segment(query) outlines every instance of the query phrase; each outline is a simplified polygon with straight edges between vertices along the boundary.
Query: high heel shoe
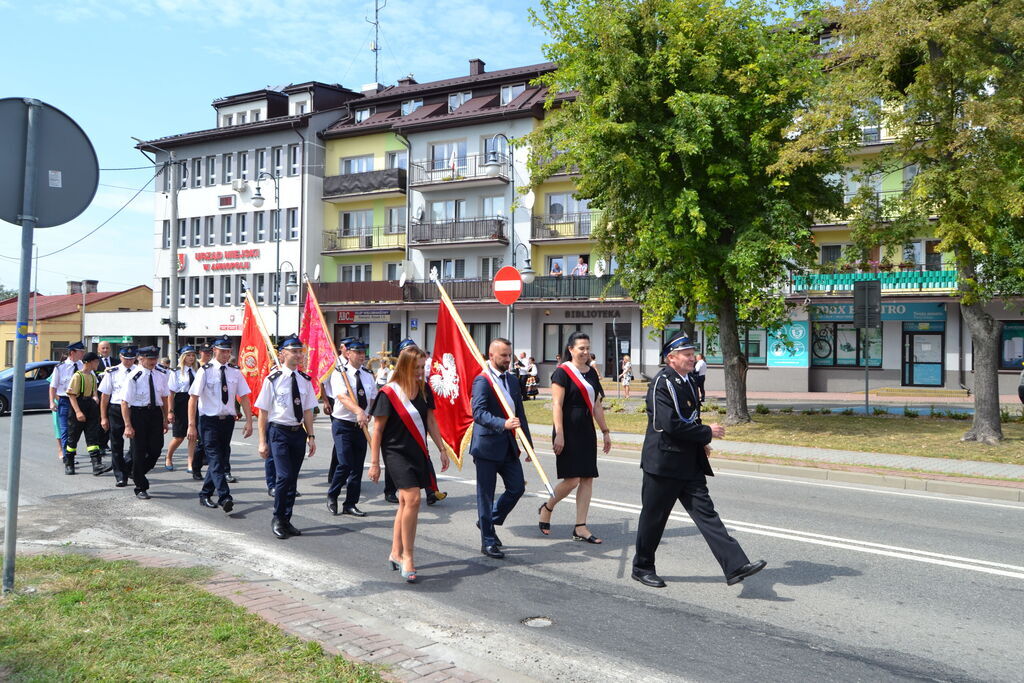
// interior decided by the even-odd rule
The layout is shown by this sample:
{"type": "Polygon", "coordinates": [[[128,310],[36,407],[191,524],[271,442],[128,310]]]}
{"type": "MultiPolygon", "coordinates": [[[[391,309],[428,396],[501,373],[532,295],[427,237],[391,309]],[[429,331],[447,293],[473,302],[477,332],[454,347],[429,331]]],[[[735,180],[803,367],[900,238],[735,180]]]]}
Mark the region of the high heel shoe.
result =
{"type": "MultiPolygon", "coordinates": [[[[538,522],[539,528],[542,534],[546,535],[550,535],[550,522],[538,522]]],[[[538,515],[540,515],[543,509],[547,509],[551,513],[553,513],[553,509],[547,506],[546,500],[538,509],[538,515]]]]}
{"type": "Polygon", "coordinates": [[[578,524],[574,526],[574,530],[572,536],[572,540],[585,542],[593,544],[599,544],[603,542],[603,541],[592,534],[586,537],[581,536],[575,533],[575,529],[588,524],[585,521],[584,523],[578,524]]]}
{"type": "Polygon", "coordinates": [[[400,569],[400,564],[389,555],[388,561],[392,570],[396,571],[400,569]]]}
{"type": "Polygon", "coordinates": [[[407,583],[413,583],[417,580],[416,569],[406,570],[403,566],[400,571],[401,576],[405,579],[407,583]]]}

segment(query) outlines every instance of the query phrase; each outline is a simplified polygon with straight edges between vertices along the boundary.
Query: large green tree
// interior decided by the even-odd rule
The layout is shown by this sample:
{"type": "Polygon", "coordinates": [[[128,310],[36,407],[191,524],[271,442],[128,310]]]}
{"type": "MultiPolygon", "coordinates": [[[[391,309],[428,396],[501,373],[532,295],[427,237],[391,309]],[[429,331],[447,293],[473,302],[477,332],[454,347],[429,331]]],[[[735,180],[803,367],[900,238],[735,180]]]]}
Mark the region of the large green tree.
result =
{"type": "Polygon", "coordinates": [[[713,315],[726,371],[727,423],[750,421],[746,397],[747,362],[739,343],[743,326],[772,328],[786,317],[785,288],[788,269],[812,262],[811,210],[840,210],[842,192],[824,178],[838,168],[827,156],[815,152],[773,174],[767,169],[776,163],[794,116],[819,89],[823,76],[812,35],[776,3],[748,0],[542,0],[533,19],[551,35],[545,53],[559,68],[542,79],[549,88],[549,115],[531,137],[533,181],[538,184],[566,165],[578,168],[577,192],[604,216],[596,232],[602,250],[615,256],[620,266],[618,277],[642,308],[646,323],[663,328],[681,308],[692,322],[700,309],[713,315]]]}
{"type": "Polygon", "coordinates": [[[887,203],[880,216],[877,204],[860,201],[854,236],[862,246],[900,244],[905,238],[934,232],[943,251],[951,252],[959,275],[959,294],[962,313],[973,343],[975,421],[962,439],[993,443],[1002,439],[998,394],[998,370],[1001,324],[986,308],[992,300],[1021,292],[1024,197],[1024,0],[855,0],[828,13],[837,23],[835,47],[823,61],[830,80],[823,96],[813,102],[794,130],[793,142],[779,167],[806,163],[806,154],[825,149],[849,153],[859,145],[861,124],[880,124],[895,140],[863,168],[868,174],[906,166],[918,171],[902,196],[887,203]]]}

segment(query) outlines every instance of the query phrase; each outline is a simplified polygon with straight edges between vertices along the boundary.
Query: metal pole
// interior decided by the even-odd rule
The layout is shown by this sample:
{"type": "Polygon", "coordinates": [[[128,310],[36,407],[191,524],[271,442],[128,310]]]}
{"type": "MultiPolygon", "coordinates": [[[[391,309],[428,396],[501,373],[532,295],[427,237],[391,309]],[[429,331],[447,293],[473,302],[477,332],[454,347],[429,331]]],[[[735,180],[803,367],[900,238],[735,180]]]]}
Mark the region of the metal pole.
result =
{"type": "Polygon", "coordinates": [[[175,151],[168,151],[169,160],[165,166],[165,174],[169,169],[171,176],[170,201],[170,259],[171,263],[170,276],[170,284],[169,347],[167,354],[171,362],[171,367],[176,367],[177,363],[179,299],[178,286],[178,247],[180,237],[178,223],[178,195],[180,183],[180,170],[175,160],[175,151]]]}
{"type": "Polygon", "coordinates": [[[81,334],[82,342],[88,347],[85,336],[85,324],[86,302],[86,290],[85,281],[83,280],[81,284],[82,295],[81,316],[81,334]]]}
{"type": "Polygon", "coordinates": [[[5,537],[2,587],[4,594],[14,590],[15,563],[17,530],[17,510],[19,493],[27,343],[28,300],[30,285],[32,261],[33,233],[37,220],[35,216],[35,196],[37,117],[43,103],[34,99],[24,99],[27,109],[27,125],[22,213],[20,217],[22,224],[22,243],[16,325],[11,412],[11,425],[8,472],[8,483],[5,520],[5,537]]]}
{"type": "Polygon", "coordinates": [[[40,342],[38,332],[38,275],[39,271],[38,264],[38,246],[33,244],[35,252],[35,274],[34,279],[35,283],[33,287],[32,299],[33,309],[33,323],[32,328],[35,335],[36,344],[32,346],[32,360],[34,363],[37,359],[36,355],[40,342]]]}
{"type": "Polygon", "coordinates": [[[864,344],[865,378],[865,416],[868,416],[869,400],[869,350],[870,342],[868,334],[868,328],[864,328],[864,344]]]}

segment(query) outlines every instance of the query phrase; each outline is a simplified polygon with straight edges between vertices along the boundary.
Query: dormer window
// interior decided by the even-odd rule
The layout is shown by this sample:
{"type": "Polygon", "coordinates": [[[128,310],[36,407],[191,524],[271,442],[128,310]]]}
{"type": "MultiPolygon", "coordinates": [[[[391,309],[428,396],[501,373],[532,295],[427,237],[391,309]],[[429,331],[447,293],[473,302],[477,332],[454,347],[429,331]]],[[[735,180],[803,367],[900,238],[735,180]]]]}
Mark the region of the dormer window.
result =
{"type": "Polygon", "coordinates": [[[295,115],[301,115],[306,113],[307,107],[307,101],[303,101],[295,103],[295,112],[294,110],[295,115]]]}
{"type": "Polygon", "coordinates": [[[410,114],[423,106],[423,99],[412,99],[401,102],[401,115],[404,116],[410,114]]]}
{"type": "Polygon", "coordinates": [[[233,118],[231,114],[222,116],[222,126],[225,127],[231,126],[233,118]]]}
{"type": "Polygon", "coordinates": [[[455,111],[459,107],[472,99],[472,92],[451,93],[448,97],[448,112],[450,113],[455,111]]]}
{"type": "Polygon", "coordinates": [[[510,85],[501,87],[500,95],[500,105],[506,105],[515,99],[525,91],[526,87],[525,83],[519,83],[521,84],[510,85]]]}
{"type": "Polygon", "coordinates": [[[237,124],[240,125],[247,123],[247,113],[245,112],[238,113],[236,118],[237,120],[237,124]]]}
{"type": "Polygon", "coordinates": [[[375,108],[373,107],[357,109],[356,108],[354,117],[356,123],[360,123],[366,120],[375,113],[375,108]]]}

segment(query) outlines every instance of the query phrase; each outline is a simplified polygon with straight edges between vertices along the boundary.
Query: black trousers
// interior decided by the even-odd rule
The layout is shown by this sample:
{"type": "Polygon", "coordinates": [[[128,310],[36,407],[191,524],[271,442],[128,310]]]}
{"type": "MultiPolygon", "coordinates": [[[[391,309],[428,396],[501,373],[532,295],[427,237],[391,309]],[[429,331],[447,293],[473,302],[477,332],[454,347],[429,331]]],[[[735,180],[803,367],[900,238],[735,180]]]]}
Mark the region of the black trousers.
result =
{"type": "Polygon", "coordinates": [[[131,420],[135,435],[132,441],[132,478],[134,482],[134,489],[136,493],[150,489],[147,475],[153,468],[160,457],[164,442],[163,421],[163,410],[159,407],[131,407],[131,420]]]}
{"type": "Polygon", "coordinates": [[[699,395],[699,399],[702,403],[706,398],[705,391],[705,387],[706,375],[694,375],[695,379],[695,385],[698,391],[699,395]]]}
{"type": "Polygon", "coordinates": [[[100,455],[100,442],[102,438],[102,430],[100,422],[99,406],[93,399],[80,397],[77,399],[79,408],[86,418],[85,422],[80,422],[73,410],[68,414],[67,429],[67,437],[65,445],[65,463],[73,464],[77,450],[77,446],[81,436],[85,434],[88,455],[91,457],[100,455]]]}
{"type": "Polygon", "coordinates": [[[268,439],[275,472],[274,517],[281,521],[290,521],[295,501],[297,480],[305,456],[306,442],[306,433],[303,429],[293,430],[272,424],[268,427],[268,439]]]}
{"type": "Polygon", "coordinates": [[[200,494],[202,496],[213,496],[216,492],[219,504],[232,499],[226,477],[230,472],[230,443],[235,426],[235,420],[233,416],[220,417],[199,415],[199,437],[203,440],[204,450],[208,463],[207,473],[200,494]]]}
{"type": "Polygon", "coordinates": [[[125,452],[124,421],[121,411],[121,405],[110,403],[108,407],[108,415],[111,461],[115,478],[119,482],[126,481],[131,474],[131,448],[126,456],[125,452]]]}
{"type": "Polygon", "coordinates": [[[339,460],[327,492],[328,499],[337,500],[344,486],[346,493],[342,508],[356,507],[360,499],[362,478],[368,442],[363,431],[356,422],[332,418],[332,434],[339,460]]]}
{"type": "Polygon", "coordinates": [[[729,535],[715,509],[707,488],[705,478],[681,480],[644,473],[642,488],[642,508],[639,520],[633,568],[640,573],[655,572],[655,555],[671,512],[676,502],[680,502],[696,524],[726,576],[750,561],[736,540],[729,535]]]}

